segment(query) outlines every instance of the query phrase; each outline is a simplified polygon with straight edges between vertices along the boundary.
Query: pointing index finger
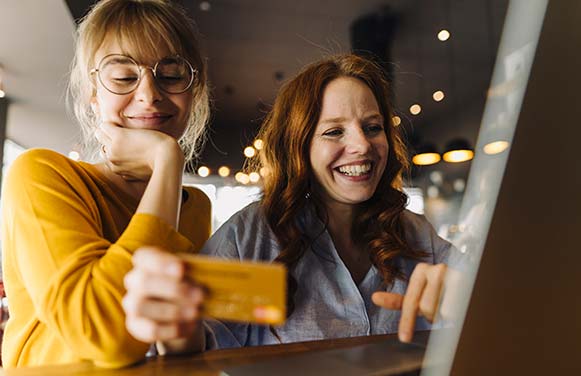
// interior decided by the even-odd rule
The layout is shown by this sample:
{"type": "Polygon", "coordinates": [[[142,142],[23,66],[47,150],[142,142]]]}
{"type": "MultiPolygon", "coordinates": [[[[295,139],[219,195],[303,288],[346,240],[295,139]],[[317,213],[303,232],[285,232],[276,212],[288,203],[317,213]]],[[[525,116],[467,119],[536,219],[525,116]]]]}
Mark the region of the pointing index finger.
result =
{"type": "Polygon", "coordinates": [[[410,342],[412,338],[412,334],[415,327],[416,318],[419,311],[419,303],[427,281],[425,270],[426,265],[419,263],[412,274],[405,296],[403,300],[401,317],[398,330],[400,340],[403,342],[410,342]]]}

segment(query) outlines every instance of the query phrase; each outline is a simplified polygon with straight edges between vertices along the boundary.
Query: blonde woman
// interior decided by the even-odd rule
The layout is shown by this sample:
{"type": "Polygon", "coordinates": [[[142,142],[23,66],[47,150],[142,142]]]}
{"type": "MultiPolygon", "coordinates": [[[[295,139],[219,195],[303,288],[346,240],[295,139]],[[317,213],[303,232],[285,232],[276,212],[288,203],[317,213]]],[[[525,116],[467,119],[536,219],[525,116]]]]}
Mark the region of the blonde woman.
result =
{"type": "MultiPolygon", "coordinates": [[[[124,366],[144,358],[149,345],[133,338],[126,329],[122,300],[125,290],[122,280],[132,266],[132,254],[141,246],[154,245],[176,252],[197,252],[210,234],[210,202],[199,190],[181,187],[183,166],[197,154],[208,115],[208,97],[205,63],[200,53],[192,23],[174,3],[158,0],[103,0],[95,5],[79,25],[70,83],[74,109],[86,139],[86,152],[100,156],[99,163],[76,162],[49,150],[35,149],[24,153],[12,166],[4,187],[2,232],[4,279],[10,306],[10,316],[4,336],[2,356],[5,367],[32,366],[87,361],[106,367],[124,366]]],[[[196,310],[192,309],[199,294],[195,288],[184,284],[182,293],[189,293],[192,299],[177,304],[186,319],[196,320],[196,310]]],[[[142,282],[153,291],[165,288],[152,277],[142,282]]]]}

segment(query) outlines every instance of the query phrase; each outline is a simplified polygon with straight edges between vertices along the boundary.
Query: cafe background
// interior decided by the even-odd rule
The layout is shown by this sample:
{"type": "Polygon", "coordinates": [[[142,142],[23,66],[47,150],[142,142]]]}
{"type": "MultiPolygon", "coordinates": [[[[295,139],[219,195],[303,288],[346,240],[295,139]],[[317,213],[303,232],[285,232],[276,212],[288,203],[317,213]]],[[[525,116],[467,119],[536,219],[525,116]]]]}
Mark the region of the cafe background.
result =
{"type": "MultiPolygon", "coordinates": [[[[494,62],[509,0],[342,0],[338,1],[280,0],[176,0],[186,8],[197,25],[208,61],[212,98],[212,113],[206,146],[201,158],[185,177],[185,182],[200,187],[213,202],[213,231],[235,212],[260,197],[261,171],[244,171],[245,163],[260,154],[261,141],[255,138],[259,125],[272,104],[280,86],[295,75],[302,66],[330,54],[352,51],[377,56],[393,84],[394,122],[405,134],[413,161],[412,170],[406,181],[406,190],[410,197],[408,209],[426,215],[441,236],[452,240],[465,230],[458,220],[473,153],[499,154],[506,151],[508,144],[489,142],[480,150],[475,150],[494,62]]],[[[4,145],[1,157],[3,161],[2,178],[16,156],[28,148],[49,148],[75,159],[85,159],[79,143],[79,130],[65,104],[67,75],[73,55],[73,35],[76,22],[90,7],[92,0],[5,0],[0,3],[0,145],[4,145]]],[[[501,111],[488,127],[501,127],[507,116],[501,111]]],[[[512,71],[519,72],[517,63],[512,71]]]]}

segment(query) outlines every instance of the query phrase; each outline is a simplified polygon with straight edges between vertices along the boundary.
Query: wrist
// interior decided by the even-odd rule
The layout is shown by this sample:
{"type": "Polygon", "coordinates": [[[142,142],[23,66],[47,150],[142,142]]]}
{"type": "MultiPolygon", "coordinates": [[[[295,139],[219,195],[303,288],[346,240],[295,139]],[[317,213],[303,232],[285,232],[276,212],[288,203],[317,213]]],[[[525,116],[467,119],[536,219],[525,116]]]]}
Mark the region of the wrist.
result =
{"type": "Polygon", "coordinates": [[[155,171],[156,169],[179,168],[181,174],[183,171],[185,163],[185,158],[182,150],[179,145],[177,141],[172,138],[165,141],[158,146],[158,150],[155,154],[156,156],[153,162],[152,170],[155,171]]]}

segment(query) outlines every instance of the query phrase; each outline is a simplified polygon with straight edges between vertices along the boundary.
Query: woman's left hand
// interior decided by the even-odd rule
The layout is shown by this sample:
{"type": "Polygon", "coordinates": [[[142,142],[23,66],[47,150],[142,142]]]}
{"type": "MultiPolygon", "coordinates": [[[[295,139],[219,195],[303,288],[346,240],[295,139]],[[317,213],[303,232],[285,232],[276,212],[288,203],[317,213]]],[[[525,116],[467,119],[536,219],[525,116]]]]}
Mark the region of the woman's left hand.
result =
{"type": "Polygon", "coordinates": [[[411,342],[415,326],[416,318],[419,314],[424,317],[429,321],[433,323],[436,319],[438,314],[441,295],[447,268],[446,264],[439,264],[435,265],[424,263],[418,263],[411,275],[405,295],[387,292],[375,292],[372,296],[372,301],[377,305],[384,308],[392,310],[401,310],[401,317],[398,330],[398,335],[401,342],[411,342]]]}

